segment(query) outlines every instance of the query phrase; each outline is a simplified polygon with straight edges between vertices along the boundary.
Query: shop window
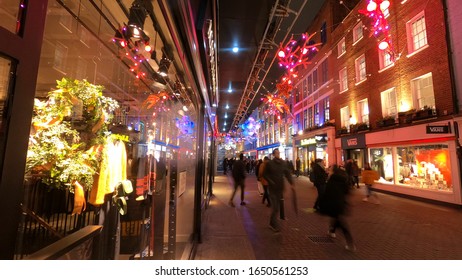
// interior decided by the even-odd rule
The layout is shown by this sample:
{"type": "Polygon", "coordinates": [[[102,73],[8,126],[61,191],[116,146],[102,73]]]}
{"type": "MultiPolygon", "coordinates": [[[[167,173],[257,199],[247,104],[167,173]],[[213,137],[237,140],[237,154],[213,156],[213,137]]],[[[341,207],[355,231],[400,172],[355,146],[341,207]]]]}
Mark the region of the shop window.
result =
{"type": "Polygon", "coordinates": [[[392,116],[396,116],[397,112],[397,101],[396,92],[395,88],[392,88],[385,91],[381,92],[381,97],[382,115],[383,117],[392,116]]]}
{"type": "Polygon", "coordinates": [[[452,192],[453,190],[450,161],[450,157],[448,145],[442,144],[431,145],[386,147],[369,149],[372,168],[378,171],[381,177],[379,181],[384,183],[388,182],[403,186],[411,187],[420,189],[452,192]]]}
{"type": "Polygon", "coordinates": [[[371,162],[370,161],[371,168],[375,170],[379,173],[380,177],[380,181],[394,183],[394,176],[393,157],[392,148],[388,147],[384,147],[382,148],[373,148],[369,150],[371,162]]]}
{"type": "Polygon", "coordinates": [[[338,57],[339,57],[346,53],[346,46],[345,37],[343,37],[337,45],[337,47],[338,57]]]}
{"type": "Polygon", "coordinates": [[[431,73],[424,75],[411,81],[411,90],[413,97],[414,106],[417,110],[425,107],[434,108],[435,106],[435,100],[432,79],[432,74],[431,73]]]}
{"type": "Polygon", "coordinates": [[[439,144],[437,145],[429,145],[402,147],[397,147],[398,167],[399,173],[397,178],[399,183],[417,188],[433,190],[452,191],[452,180],[451,171],[449,150],[447,145],[439,144]]]}
{"type": "Polygon", "coordinates": [[[1,0],[0,17],[0,26],[11,32],[17,34],[21,34],[22,32],[23,21],[25,17],[24,15],[25,11],[24,7],[20,5],[22,1],[14,0],[1,0]]]}
{"type": "Polygon", "coordinates": [[[345,67],[339,71],[339,76],[340,92],[344,92],[344,91],[348,90],[348,85],[347,68],[345,67]]]}
{"type": "Polygon", "coordinates": [[[66,74],[65,71],[66,60],[68,52],[68,47],[63,44],[58,42],[55,47],[54,60],[53,67],[64,74],[66,74]]]}
{"type": "Polygon", "coordinates": [[[407,35],[408,41],[408,53],[411,54],[427,46],[428,45],[426,29],[425,18],[424,12],[423,11],[412,19],[406,24],[407,35]]]}

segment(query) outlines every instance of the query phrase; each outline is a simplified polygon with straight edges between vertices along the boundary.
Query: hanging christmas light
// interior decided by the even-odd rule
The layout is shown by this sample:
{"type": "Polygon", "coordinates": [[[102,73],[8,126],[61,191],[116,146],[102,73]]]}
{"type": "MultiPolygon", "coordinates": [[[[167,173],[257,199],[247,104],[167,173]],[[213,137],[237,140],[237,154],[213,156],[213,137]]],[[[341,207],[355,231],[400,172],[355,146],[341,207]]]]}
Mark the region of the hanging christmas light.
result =
{"type": "Polygon", "coordinates": [[[371,27],[372,31],[371,34],[378,38],[385,38],[380,41],[378,47],[379,49],[386,52],[390,55],[390,58],[393,62],[395,59],[395,54],[393,48],[391,37],[389,33],[390,28],[387,20],[385,14],[390,6],[390,2],[387,0],[369,0],[367,5],[366,10],[359,10],[358,12],[368,17],[371,21],[371,27]]]}

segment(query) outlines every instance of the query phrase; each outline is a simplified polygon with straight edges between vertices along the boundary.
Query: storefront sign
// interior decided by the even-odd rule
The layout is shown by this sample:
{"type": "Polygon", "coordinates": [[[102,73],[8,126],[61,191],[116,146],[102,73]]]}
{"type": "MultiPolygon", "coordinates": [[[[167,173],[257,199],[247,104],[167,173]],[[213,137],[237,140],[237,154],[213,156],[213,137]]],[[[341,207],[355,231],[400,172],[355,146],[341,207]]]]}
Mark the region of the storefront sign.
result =
{"type": "Polygon", "coordinates": [[[447,125],[428,125],[426,128],[426,133],[429,134],[445,134],[449,133],[449,126],[447,125]]]}
{"type": "Polygon", "coordinates": [[[357,134],[359,135],[347,136],[349,137],[344,137],[341,139],[342,149],[350,149],[361,148],[365,148],[365,135],[363,134],[357,134]]]}
{"type": "Polygon", "coordinates": [[[310,145],[316,144],[316,139],[314,138],[310,138],[306,139],[302,139],[300,144],[301,146],[310,145]]]}

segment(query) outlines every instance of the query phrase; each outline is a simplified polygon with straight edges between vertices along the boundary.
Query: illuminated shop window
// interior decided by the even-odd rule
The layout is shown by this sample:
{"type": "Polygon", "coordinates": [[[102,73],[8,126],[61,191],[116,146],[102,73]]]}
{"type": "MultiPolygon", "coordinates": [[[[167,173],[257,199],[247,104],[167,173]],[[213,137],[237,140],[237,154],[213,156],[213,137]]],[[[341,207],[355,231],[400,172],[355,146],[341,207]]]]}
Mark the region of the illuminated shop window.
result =
{"type": "Polygon", "coordinates": [[[381,177],[379,182],[388,183],[392,183],[403,186],[426,190],[453,192],[453,185],[451,173],[450,158],[448,145],[442,144],[432,144],[434,145],[406,146],[375,148],[369,149],[372,168],[378,171],[381,177]]]}
{"type": "Polygon", "coordinates": [[[376,148],[370,149],[370,155],[371,163],[370,161],[371,168],[379,172],[380,177],[380,181],[384,182],[383,181],[392,183],[394,182],[394,178],[393,157],[392,148],[388,147],[381,148],[376,148]]]}

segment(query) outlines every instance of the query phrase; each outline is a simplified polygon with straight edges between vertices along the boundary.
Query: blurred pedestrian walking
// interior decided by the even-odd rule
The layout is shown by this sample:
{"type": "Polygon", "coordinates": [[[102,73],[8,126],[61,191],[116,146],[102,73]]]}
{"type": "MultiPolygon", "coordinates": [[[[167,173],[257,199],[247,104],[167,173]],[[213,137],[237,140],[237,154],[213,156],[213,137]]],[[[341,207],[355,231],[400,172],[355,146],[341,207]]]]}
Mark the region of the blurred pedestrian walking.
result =
{"type": "Polygon", "coordinates": [[[273,154],[274,158],[267,163],[263,172],[263,176],[268,182],[268,190],[271,203],[271,211],[269,227],[275,232],[280,232],[280,225],[277,216],[280,212],[280,204],[283,197],[284,187],[284,176],[294,189],[294,183],[289,169],[286,162],[280,158],[280,154],[279,149],[274,149],[273,154]]]}
{"type": "Polygon", "coordinates": [[[366,197],[362,200],[366,202],[367,202],[371,196],[374,196],[375,202],[376,204],[380,204],[377,194],[372,192],[372,187],[375,181],[380,179],[379,173],[371,168],[369,163],[365,163],[365,167],[361,175],[362,181],[365,185],[366,187],[366,197]]]}
{"type": "Polygon", "coordinates": [[[345,249],[352,251],[356,250],[352,236],[348,225],[346,219],[349,207],[347,199],[351,187],[349,183],[348,174],[337,165],[334,165],[329,168],[329,176],[326,185],[326,189],[320,204],[321,208],[321,213],[325,214],[331,217],[328,233],[331,237],[336,238],[336,229],[340,228],[342,231],[346,241],[345,249]]]}
{"type": "Polygon", "coordinates": [[[325,170],[324,161],[321,159],[316,159],[311,165],[310,181],[312,182],[317,190],[318,195],[317,196],[315,203],[313,207],[316,211],[319,211],[319,202],[324,192],[326,184],[327,177],[327,173],[325,170]]]}
{"type": "Polygon", "coordinates": [[[235,206],[233,201],[238,187],[240,187],[241,191],[241,200],[240,205],[246,205],[245,201],[244,200],[245,182],[246,174],[246,166],[244,160],[244,155],[241,153],[239,156],[239,160],[236,160],[233,164],[232,170],[232,174],[234,181],[234,188],[233,192],[229,201],[229,205],[233,207],[235,206]]]}

